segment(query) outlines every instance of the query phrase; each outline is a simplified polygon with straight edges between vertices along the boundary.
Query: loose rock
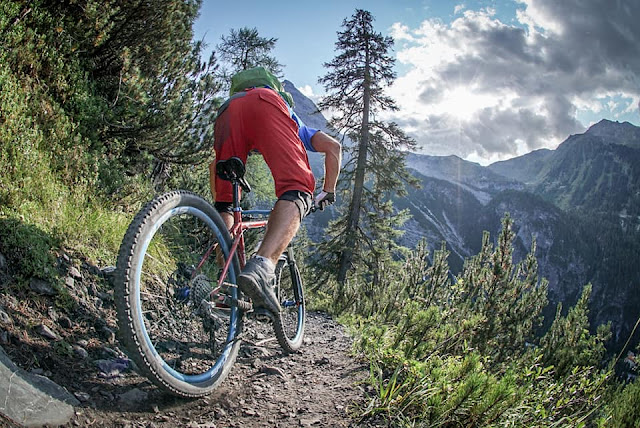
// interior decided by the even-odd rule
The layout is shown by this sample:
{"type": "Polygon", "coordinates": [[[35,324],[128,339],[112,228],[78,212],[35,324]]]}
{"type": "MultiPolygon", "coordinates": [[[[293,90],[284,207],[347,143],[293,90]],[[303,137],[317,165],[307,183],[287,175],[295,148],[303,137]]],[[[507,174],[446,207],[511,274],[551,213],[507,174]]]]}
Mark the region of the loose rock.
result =
{"type": "Polygon", "coordinates": [[[318,424],[320,424],[322,420],[320,417],[316,417],[312,418],[301,418],[299,421],[300,426],[304,427],[311,426],[318,424]]]}
{"type": "Polygon", "coordinates": [[[277,367],[273,367],[264,365],[260,368],[259,372],[262,373],[269,375],[274,375],[279,377],[283,379],[286,379],[287,377],[283,370],[277,367]]]}
{"type": "Polygon", "coordinates": [[[85,402],[89,401],[91,397],[90,396],[88,393],[78,391],[80,392],[75,392],[74,395],[80,402],[85,402]]]}
{"type": "Polygon", "coordinates": [[[112,329],[106,326],[103,326],[99,331],[99,332],[106,342],[112,344],[115,342],[115,337],[116,339],[115,333],[112,329]]]}
{"type": "Polygon", "coordinates": [[[48,281],[38,278],[32,277],[29,282],[29,286],[31,290],[39,294],[47,296],[54,296],[58,294],[58,293],[48,281]]]}
{"type": "Polygon", "coordinates": [[[100,372],[100,377],[109,378],[117,377],[129,369],[131,365],[129,360],[125,358],[119,358],[112,360],[96,360],[95,363],[98,368],[100,372]]]}
{"type": "Polygon", "coordinates": [[[74,353],[82,359],[84,359],[88,358],[88,353],[85,349],[80,346],[76,345],[74,345],[73,348],[74,353]]]}
{"type": "Polygon", "coordinates": [[[104,277],[109,283],[113,285],[113,282],[115,278],[116,268],[115,266],[107,266],[101,270],[101,272],[104,277]]]}
{"type": "Polygon", "coordinates": [[[4,310],[0,309],[0,324],[9,325],[11,325],[13,322],[11,318],[4,310]]]}
{"type": "Polygon", "coordinates": [[[318,365],[325,365],[330,364],[330,362],[329,358],[325,357],[323,357],[315,361],[315,364],[318,365]]]}
{"type": "Polygon", "coordinates": [[[137,388],[134,388],[119,396],[119,402],[125,406],[130,407],[144,401],[148,400],[148,393],[137,388]]]}
{"type": "Polygon", "coordinates": [[[69,274],[73,279],[82,280],[82,275],[78,269],[74,266],[71,266],[69,269],[69,274]]]}
{"type": "Polygon", "coordinates": [[[70,318],[65,315],[61,316],[60,316],[58,320],[58,324],[62,327],[67,329],[72,328],[73,324],[73,323],[70,318]]]}
{"type": "Polygon", "coordinates": [[[36,329],[37,333],[44,337],[55,341],[60,340],[60,337],[52,330],[47,326],[43,324],[40,324],[36,329]]]}
{"type": "Polygon", "coordinates": [[[68,275],[65,279],[65,284],[68,288],[72,288],[72,290],[75,286],[75,281],[73,277],[69,276],[68,275]]]}

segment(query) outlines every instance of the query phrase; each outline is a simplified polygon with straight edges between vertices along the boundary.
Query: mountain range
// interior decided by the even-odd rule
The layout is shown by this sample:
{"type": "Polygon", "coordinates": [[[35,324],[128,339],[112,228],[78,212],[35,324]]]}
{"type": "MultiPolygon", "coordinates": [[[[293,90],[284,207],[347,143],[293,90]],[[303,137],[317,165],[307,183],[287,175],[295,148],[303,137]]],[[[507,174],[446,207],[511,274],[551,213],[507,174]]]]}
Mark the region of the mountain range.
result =
{"type": "MultiPolygon", "coordinates": [[[[493,239],[497,237],[505,212],[512,217],[516,234],[514,257],[519,261],[530,249],[535,238],[540,275],[549,281],[549,306],[545,312],[546,323],[552,321],[557,303],[562,303],[565,310],[576,302],[586,284],[592,283],[591,320],[593,326],[611,322],[614,345],[626,340],[640,314],[640,268],[638,263],[640,255],[640,128],[626,122],[622,123],[602,120],[581,134],[571,135],[554,150],[543,149],[518,157],[484,166],[453,156],[433,156],[407,152],[406,165],[421,182],[420,189],[410,188],[408,196],[394,200],[397,209],[408,209],[413,216],[404,226],[403,244],[411,248],[421,239],[426,239],[432,249],[439,248],[443,240],[451,254],[449,260],[453,276],[461,270],[465,259],[479,252],[483,231],[489,231],[493,239]]],[[[306,124],[326,130],[326,121],[313,102],[299,92],[291,82],[285,82],[285,88],[293,94],[297,113],[306,124]]],[[[314,218],[308,226],[311,236],[319,233],[328,220],[326,215],[314,218]]],[[[311,154],[310,161],[316,175],[322,175],[322,158],[311,154]]]]}

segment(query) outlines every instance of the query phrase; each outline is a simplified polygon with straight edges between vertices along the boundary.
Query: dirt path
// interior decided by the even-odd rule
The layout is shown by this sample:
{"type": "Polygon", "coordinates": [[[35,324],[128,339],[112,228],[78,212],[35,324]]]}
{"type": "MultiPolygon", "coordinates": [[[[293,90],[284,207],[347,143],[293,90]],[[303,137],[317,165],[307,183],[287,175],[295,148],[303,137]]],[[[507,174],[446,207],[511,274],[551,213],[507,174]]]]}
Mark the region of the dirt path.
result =
{"type": "Polygon", "coordinates": [[[207,398],[196,400],[175,399],[159,391],[143,378],[131,373],[106,383],[76,412],[76,416],[67,426],[124,427],[252,427],[319,426],[345,427],[357,424],[348,415],[351,406],[363,404],[363,389],[358,384],[367,374],[367,367],[349,355],[351,340],[345,333],[344,328],[323,313],[309,313],[306,329],[305,345],[298,354],[284,355],[275,340],[262,333],[253,332],[241,348],[237,362],[229,377],[217,391],[207,398]]]}
{"type": "Polygon", "coordinates": [[[368,376],[368,369],[365,363],[350,355],[352,341],[343,327],[322,312],[308,312],[304,344],[298,354],[284,355],[274,337],[271,325],[249,320],[245,325],[246,338],[240,349],[237,361],[229,376],[217,391],[207,398],[192,400],[179,399],[165,393],[137,374],[116,340],[117,327],[112,289],[109,283],[110,268],[101,269],[61,254],[60,267],[69,294],[74,302],[71,310],[60,310],[55,301],[55,290],[45,283],[31,281],[28,290],[18,288],[10,277],[0,278],[0,344],[14,363],[31,374],[44,376],[63,387],[81,402],[67,427],[241,427],[320,426],[342,427],[358,425],[349,415],[353,407],[365,403],[365,393],[361,381],[368,376]]]}

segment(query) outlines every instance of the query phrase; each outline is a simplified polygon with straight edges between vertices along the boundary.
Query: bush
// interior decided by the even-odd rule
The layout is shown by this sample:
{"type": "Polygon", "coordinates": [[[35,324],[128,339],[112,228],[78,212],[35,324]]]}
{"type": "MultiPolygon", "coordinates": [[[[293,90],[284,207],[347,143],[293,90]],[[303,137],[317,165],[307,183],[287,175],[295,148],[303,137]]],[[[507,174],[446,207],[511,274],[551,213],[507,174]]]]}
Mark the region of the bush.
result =
{"type": "Polygon", "coordinates": [[[600,421],[600,426],[605,427],[627,427],[640,428],[640,382],[637,378],[634,382],[628,384],[617,391],[608,407],[606,412],[607,416],[600,421]]]}
{"type": "Polygon", "coordinates": [[[54,252],[59,246],[59,240],[34,225],[30,225],[16,218],[0,218],[0,251],[5,255],[12,275],[22,280],[26,280],[32,277],[54,280],[56,276],[55,267],[56,263],[54,252]]]}

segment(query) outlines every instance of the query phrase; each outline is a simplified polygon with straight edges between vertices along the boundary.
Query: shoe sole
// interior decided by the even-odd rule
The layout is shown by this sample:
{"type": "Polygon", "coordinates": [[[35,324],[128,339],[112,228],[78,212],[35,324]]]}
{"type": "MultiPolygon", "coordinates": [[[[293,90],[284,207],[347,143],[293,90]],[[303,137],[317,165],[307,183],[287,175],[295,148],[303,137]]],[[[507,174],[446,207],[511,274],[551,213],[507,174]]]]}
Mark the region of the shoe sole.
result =
{"type": "Polygon", "coordinates": [[[276,297],[262,291],[260,286],[252,277],[240,274],[238,277],[238,286],[242,292],[250,297],[253,301],[254,308],[264,308],[275,314],[279,314],[280,310],[280,305],[276,297]]]}

